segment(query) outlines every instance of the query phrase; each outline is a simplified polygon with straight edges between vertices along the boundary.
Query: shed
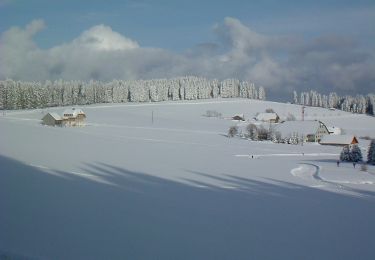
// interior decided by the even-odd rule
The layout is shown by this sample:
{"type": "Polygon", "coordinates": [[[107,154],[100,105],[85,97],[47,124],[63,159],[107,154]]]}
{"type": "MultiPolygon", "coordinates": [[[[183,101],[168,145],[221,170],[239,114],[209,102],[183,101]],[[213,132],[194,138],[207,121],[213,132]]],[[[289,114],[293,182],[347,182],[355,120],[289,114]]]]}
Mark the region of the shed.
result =
{"type": "Polygon", "coordinates": [[[272,123],[278,123],[280,120],[279,115],[278,117],[277,113],[260,113],[254,118],[258,121],[260,121],[272,123]]]}
{"type": "Polygon", "coordinates": [[[353,135],[324,135],[320,141],[319,143],[322,145],[326,145],[345,146],[354,144],[358,144],[358,142],[357,138],[353,135]]]}
{"type": "Polygon", "coordinates": [[[61,116],[56,113],[50,112],[51,113],[47,113],[42,119],[42,124],[51,126],[55,126],[57,125],[61,126],[63,120],[61,116]]]}

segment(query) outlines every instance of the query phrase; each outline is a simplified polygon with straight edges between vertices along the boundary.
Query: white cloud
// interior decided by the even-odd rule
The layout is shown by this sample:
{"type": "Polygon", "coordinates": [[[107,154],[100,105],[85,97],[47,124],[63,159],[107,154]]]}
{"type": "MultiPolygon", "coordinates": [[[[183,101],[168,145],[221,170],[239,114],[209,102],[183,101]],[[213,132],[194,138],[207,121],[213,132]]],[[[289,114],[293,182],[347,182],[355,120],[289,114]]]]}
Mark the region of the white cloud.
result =
{"type": "Polygon", "coordinates": [[[134,41],[104,25],[97,25],[83,32],[75,39],[70,42],[55,46],[49,49],[40,49],[33,40],[34,35],[45,27],[43,20],[34,20],[24,28],[12,27],[0,36],[0,80],[8,77],[25,80],[63,79],[98,80],[153,78],[194,75],[220,79],[233,77],[254,82],[267,88],[277,94],[294,89],[305,89],[310,88],[336,91],[341,90],[361,92],[371,91],[375,80],[375,61],[374,54],[360,49],[354,40],[346,37],[326,36],[305,42],[295,36],[280,36],[260,34],[233,18],[225,18],[223,23],[215,25],[214,31],[218,36],[218,42],[200,44],[181,54],[162,49],[144,48],[134,41]]]}

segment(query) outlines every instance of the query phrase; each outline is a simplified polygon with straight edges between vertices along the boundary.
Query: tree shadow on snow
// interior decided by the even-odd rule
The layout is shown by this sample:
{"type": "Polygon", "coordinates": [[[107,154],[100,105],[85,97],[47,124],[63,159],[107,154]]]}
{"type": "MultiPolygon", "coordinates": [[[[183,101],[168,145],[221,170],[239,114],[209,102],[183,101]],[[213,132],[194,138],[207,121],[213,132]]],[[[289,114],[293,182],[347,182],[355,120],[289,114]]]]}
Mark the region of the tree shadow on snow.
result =
{"type": "Polygon", "coordinates": [[[0,156],[0,255],[22,255],[37,259],[89,259],[351,259],[355,258],[374,259],[373,235],[375,230],[375,196],[360,198],[310,188],[290,183],[271,180],[260,181],[229,175],[216,176],[201,172],[193,172],[200,176],[199,180],[186,178],[179,182],[98,162],[84,166],[80,175],[59,171],[46,171],[29,166],[9,158],[0,156]],[[225,185],[216,185],[212,183],[221,183],[225,185]]]}

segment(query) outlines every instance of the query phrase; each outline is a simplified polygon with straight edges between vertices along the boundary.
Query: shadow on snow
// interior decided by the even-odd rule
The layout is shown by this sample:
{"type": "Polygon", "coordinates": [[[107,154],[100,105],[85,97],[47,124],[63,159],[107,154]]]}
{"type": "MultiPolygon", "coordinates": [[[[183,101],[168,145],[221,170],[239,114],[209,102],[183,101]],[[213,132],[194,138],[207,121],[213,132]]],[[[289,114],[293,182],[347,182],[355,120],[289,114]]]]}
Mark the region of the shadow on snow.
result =
{"type": "Polygon", "coordinates": [[[365,197],[361,198],[314,189],[290,183],[271,180],[257,181],[228,174],[220,177],[200,172],[193,172],[202,177],[222,182],[235,188],[227,189],[201,181],[185,179],[185,183],[161,178],[145,173],[131,171],[98,162],[84,166],[84,172],[106,181],[109,185],[93,181],[83,177],[59,171],[49,172],[38,169],[6,157],[0,157],[0,258],[30,259],[222,259],[374,259],[373,235],[375,231],[375,194],[367,192],[365,197]]]}

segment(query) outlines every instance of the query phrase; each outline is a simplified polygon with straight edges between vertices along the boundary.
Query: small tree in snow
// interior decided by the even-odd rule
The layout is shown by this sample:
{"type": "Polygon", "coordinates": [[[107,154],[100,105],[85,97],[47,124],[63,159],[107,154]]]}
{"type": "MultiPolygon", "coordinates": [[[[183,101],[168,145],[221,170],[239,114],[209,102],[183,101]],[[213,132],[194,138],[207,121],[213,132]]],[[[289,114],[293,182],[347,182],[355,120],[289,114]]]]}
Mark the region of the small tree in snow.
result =
{"type": "Polygon", "coordinates": [[[258,132],[257,128],[255,124],[250,124],[246,126],[246,133],[247,137],[248,137],[252,140],[258,140],[258,135],[257,130],[258,132]]]}
{"type": "Polygon", "coordinates": [[[354,162],[358,162],[363,160],[362,153],[358,145],[355,144],[354,146],[353,144],[350,150],[350,161],[354,162]]]}
{"type": "Polygon", "coordinates": [[[350,161],[350,153],[349,148],[348,146],[344,146],[340,154],[340,160],[343,161],[350,161]]]}
{"type": "Polygon", "coordinates": [[[228,131],[228,137],[233,137],[238,134],[238,127],[236,126],[231,126],[228,131]]]}
{"type": "Polygon", "coordinates": [[[372,140],[371,140],[368,151],[367,157],[367,161],[370,165],[371,164],[375,165],[375,139],[374,139],[372,140]]]}
{"type": "Polygon", "coordinates": [[[265,127],[261,126],[258,129],[257,133],[258,135],[258,140],[267,140],[269,136],[269,132],[265,127]]]}
{"type": "Polygon", "coordinates": [[[264,111],[267,113],[275,113],[275,112],[272,108],[268,108],[264,111]]]}

